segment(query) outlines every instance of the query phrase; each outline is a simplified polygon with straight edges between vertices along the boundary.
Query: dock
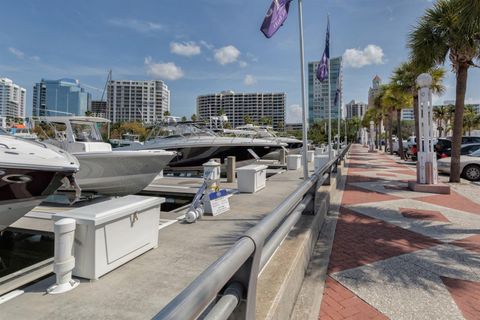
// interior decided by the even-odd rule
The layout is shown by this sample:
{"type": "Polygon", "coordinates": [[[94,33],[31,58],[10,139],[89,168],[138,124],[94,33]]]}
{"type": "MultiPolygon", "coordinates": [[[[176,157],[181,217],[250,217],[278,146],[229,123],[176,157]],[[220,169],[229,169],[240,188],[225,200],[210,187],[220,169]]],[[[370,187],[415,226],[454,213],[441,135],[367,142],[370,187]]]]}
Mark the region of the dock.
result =
{"type": "MultiPolygon", "coordinates": [[[[153,317],[211,264],[221,256],[249,229],[255,225],[301,185],[303,181],[303,170],[277,170],[267,180],[267,187],[254,194],[235,193],[230,199],[230,211],[217,216],[206,216],[192,224],[182,223],[182,216],[187,208],[161,213],[160,218],[169,222],[159,230],[158,248],[149,251],[107,274],[95,281],[81,280],[81,284],[75,289],[65,294],[57,295],[45,294],[46,289],[56,281],[53,274],[19,289],[18,296],[0,305],[0,318],[11,319],[75,319],[86,318],[119,319],[149,319],[153,317]]],[[[302,278],[292,281],[299,291],[308,260],[308,255],[323,219],[305,215],[298,223],[264,269],[259,280],[259,288],[262,288],[262,278],[277,282],[279,286],[291,286],[288,280],[289,268],[301,267],[302,278]],[[302,253],[292,258],[292,251],[302,253]],[[285,264],[279,267],[278,262],[286,260],[285,264]]],[[[199,178],[182,178],[166,177],[157,180],[144,190],[144,194],[160,193],[183,194],[194,194],[203,181],[199,178]]],[[[259,303],[258,316],[262,318],[280,311],[278,292],[264,285],[265,292],[259,292],[257,299],[259,303]]],[[[37,228],[43,232],[49,232],[47,224],[52,223],[46,216],[51,208],[43,207],[18,222],[14,227],[20,229],[37,228]]],[[[318,192],[322,192],[328,206],[330,194],[336,192],[336,184],[332,183],[318,192]]],[[[235,191],[237,183],[227,183],[223,181],[221,187],[235,191]]],[[[290,297],[290,304],[293,309],[294,297],[290,297]]],[[[323,206],[321,217],[327,213],[323,206]]],[[[336,176],[341,179],[340,167],[336,176]]],[[[313,163],[309,170],[313,174],[313,163]]]]}

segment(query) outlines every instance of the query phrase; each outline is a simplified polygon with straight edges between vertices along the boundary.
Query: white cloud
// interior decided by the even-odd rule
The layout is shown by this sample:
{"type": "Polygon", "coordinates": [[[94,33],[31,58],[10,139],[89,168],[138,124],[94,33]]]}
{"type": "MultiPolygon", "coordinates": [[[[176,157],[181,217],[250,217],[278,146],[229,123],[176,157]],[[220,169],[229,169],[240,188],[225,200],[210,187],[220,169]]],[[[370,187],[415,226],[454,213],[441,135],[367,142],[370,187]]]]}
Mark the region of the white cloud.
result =
{"type": "Polygon", "coordinates": [[[256,78],[252,75],[251,74],[247,74],[244,79],[244,84],[247,86],[252,86],[256,84],[257,82],[256,78]]]}
{"type": "Polygon", "coordinates": [[[21,59],[28,59],[37,62],[40,60],[40,57],[35,55],[33,56],[29,56],[22,51],[18,49],[13,47],[9,47],[8,50],[11,54],[13,54],[16,58],[21,59]]]}
{"type": "Polygon", "coordinates": [[[25,53],[18,49],[13,47],[9,47],[8,50],[11,53],[18,58],[21,59],[25,58],[25,53]]]}
{"type": "Polygon", "coordinates": [[[245,61],[239,61],[239,66],[242,68],[244,68],[248,66],[248,63],[245,61]]]}
{"type": "Polygon", "coordinates": [[[369,65],[376,65],[384,63],[384,55],[383,50],[380,46],[370,44],[366,46],[363,50],[354,48],[346,50],[343,56],[343,59],[345,66],[349,66],[355,68],[360,68],[369,65]]]}
{"type": "Polygon", "coordinates": [[[224,65],[232,63],[237,61],[240,55],[240,51],[235,47],[231,45],[216,49],[215,50],[214,57],[217,62],[222,65],[224,65]]]}
{"type": "Polygon", "coordinates": [[[302,109],[299,104],[294,104],[287,107],[286,122],[289,123],[301,123],[302,121],[302,109]]]}
{"type": "Polygon", "coordinates": [[[147,74],[153,77],[158,78],[170,80],[178,80],[184,76],[183,70],[172,62],[162,63],[157,63],[153,62],[151,57],[145,57],[144,63],[147,69],[147,74]]]}
{"type": "Polygon", "coordinates": [[[155,31],[159,31],[165,28],[164,27],[164,26],[158,23],[147,21],[143,21],[135,19],[123,19],[115,18],[113,19],[109,19],[108,22],[109,24],[117,27],[121,27],[133,30],[141,33],[145,33],[155,31]]]}
{"type": "Polygon", "coordinates": [[[184,56],[189,57],[200,54],[201,52],[201,47],[194,42],[185,42],[181,43],[177,42],[173,42],[171,43],[170,44],[170,51],[175,54],[184,56]]]}
{"type": "Polygon", "coordinates": [[[212,50],[214,49],[214,46],[211,44],[203,40],[199,41],[199,43],[207,49],[212,50]]]}

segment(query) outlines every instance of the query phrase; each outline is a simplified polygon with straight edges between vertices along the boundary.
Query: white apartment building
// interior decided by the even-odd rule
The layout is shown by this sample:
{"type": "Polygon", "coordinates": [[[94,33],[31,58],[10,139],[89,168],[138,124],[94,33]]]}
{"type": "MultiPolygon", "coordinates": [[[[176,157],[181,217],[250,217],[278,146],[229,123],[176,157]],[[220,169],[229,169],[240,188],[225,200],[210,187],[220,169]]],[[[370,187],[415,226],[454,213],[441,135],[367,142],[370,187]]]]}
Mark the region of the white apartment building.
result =
{"type": "Polygon", "coordinates": [[[108,105],[107,109],[108,117],[112,122],[129,121],[139,121],[145,123],[153,123],[162,119],[165,111],[170,111],[170,92],[166,84],[160,80],[111,80],[108,85],[107,92],[107,97],[108,105]]]}
{"type": "Polygon", "coordinates": [[[0,78],[0,117],[11,118],[25,118],[26,112],[26,89],[17,85],[13,83],[13,81],[7,78],[0,78]]]}
{"type": "Polygon", "coordinates": [[[228,118],[230,124],[234,127],[244,125],[244,117],[249,116],[253,121],[258,123],[263,118],[269,118],[274,129],[283,129],[285,118],[286,93],[236,93],[232,91],[224,91],[220,93],[198,96],[197,99],[197,114],[199,119],[207,121],[213,116],[218,116],[222,109],[228,118]]]}
{"type": "Polygon", "coordinates": [[[347,119],[351,119],[356,117],[362,119],[363,119],[364,116],[367,110],[368,106],[366,103],[361,102],[357,102],[353,99],[350,103],[346,104],[346,109],[347,119]]]}

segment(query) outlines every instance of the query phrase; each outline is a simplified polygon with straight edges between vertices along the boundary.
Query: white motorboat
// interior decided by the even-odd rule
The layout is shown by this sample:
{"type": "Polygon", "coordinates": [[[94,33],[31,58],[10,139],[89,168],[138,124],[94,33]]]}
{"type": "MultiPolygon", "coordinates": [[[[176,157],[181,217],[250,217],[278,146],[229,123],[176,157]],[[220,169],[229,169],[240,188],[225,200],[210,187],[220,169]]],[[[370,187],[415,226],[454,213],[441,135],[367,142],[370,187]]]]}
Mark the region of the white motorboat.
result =
{"type": "Polygon", "coordinates": [[[29,141],[17,138],[0,129],[0,231],[6,228],[31,210],[47,197],[56,191],[63,183],[65,177],[72,179],[74,173],[79,170],[79,164],[76,158],[63,150],[47,144],[34,141],[29,141]]]}
{"type": "Polygon", "coordinates": [[[95,193],[110,196],[120,196],[138,193],[151,183],[155,178],[166,166],[175,155],[175,153],[161,150],[125,151],[113,150],[110,144],[104,143],[98,126],[111,122],[107,119],[91,117],[44,117],[40,119],[46,135],[50,137],[47,141],[69,152],[80,161],[80,170],[76,175],[76,181],[82,192],[95,193]]]}
{"type": "Polygon", "coordinates": [[[223,160],[229,156],[236,156],[237,167],[253,162],[271,152],[284,148],[287,144],[273,140],[257,139],[241,137],[231,137],[219,136],[208,130],[201,129],[191,122],[172,122],[161,125],[153,133],[154,138],[148,140],[142,145],[134,145],[123,148],[119,148],[119,150],[148,150],[163,149],[177,152],[177,154],[168,165],[169,169],[186,170],[198,170],[202,168],[202,164],[213,158],[217,158],[223,160]]]}

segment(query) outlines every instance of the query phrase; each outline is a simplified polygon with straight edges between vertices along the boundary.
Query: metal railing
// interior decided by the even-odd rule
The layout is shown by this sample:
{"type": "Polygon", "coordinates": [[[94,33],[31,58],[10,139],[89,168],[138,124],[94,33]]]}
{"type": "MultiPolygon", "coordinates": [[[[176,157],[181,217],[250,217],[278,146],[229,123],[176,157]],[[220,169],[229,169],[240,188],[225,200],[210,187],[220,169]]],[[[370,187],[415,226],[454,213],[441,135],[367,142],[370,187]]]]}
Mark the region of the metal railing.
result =
{"type": "Polygon", "coordinates": [[[227,319],[235,312],[236,318],[255,319],[257,281],[259,273],[267,263],[280,244],[300,218],[303,213],[316,214],[313,209],[316,191],[320,185],[329,180],[334,168],[343,160],[349,149],[349,145],[344,147],[338,155],[313,174],[309,179],[305,181],[289,196],[269,214],[237,240],[233,246],[203,272],[153,318],[160,320],[195,319],[199,317],[210,320],[227,319]],[[238,307],[241,303],[245,303],[242,307],[238,307]]]}

